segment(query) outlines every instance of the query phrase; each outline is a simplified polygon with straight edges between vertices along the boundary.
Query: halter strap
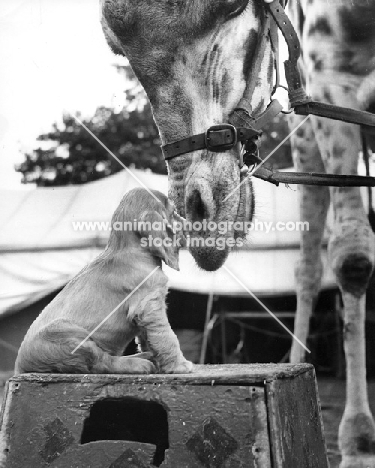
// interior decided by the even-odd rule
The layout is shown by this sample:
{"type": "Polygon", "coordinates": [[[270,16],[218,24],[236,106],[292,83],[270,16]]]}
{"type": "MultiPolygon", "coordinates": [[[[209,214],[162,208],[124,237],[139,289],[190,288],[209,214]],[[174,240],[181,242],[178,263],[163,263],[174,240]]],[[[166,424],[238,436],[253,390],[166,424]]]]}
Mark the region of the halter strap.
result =
{"type": "Polygon", "coordinates": [[[310,100],[302,104],[295,105],[294,108],[295,113],[301,115],[314,115],[331,119],[338,120],[363,126],[364,131],[368,133],[375,133],[375,114],[365,111],[361,111],[350,108],[342,107],[323,103],[311,100],[310,100]]]}
{"type": "Polygon", "coordinates": [[[305,172],[286,172],[274,171],[261,165],[252,176],[263,180],[272,183],[277,186],[281,183],[288,185],[298,184],[320,186],[352,187],[359,187],[363,186],[370,187],[375,187],[375,178],[370,176],[348,175],[329,174],[323,173],[305,172]]]}
{"type": "MultiPolygon", "coordinates": [[[[199,134],[165,145],[161,147],[166,161],[182,154],[202,149],[208,149],[214,152],[221,152],[232,148],[239,142],[248,144],[257,140],[264,125],[282,111],[282,107],[277,100],[272,100],[265,111],[257,115],[253,114],[251,103],[256,84],[256,80],[259,74],[267,42],[269,39],[274,53],[276,64],[276,87],[279,81],[277,32],[279,28],[285,39],[288,47],[289,58],[284,63],[290,104],[295,113],[301,115],[314,115],[356,124],[361,126],[367,132],[375,133],[375,115],[368,112],[313,101],[306,93],[302,85],[301,76],[298,69],[298,61],[301,52],[299,39],[291,22],[285,12],[283,6],[283,0],[263,0],[265,4],[263,29],[258,42],[255,61],[252,68],[251,74],[254,78],[247,83],[244,94],[237,106],[229,117],[229,123],[212,126],[203,133],[199,134]]],[[[360,176],[352,176],[311,173],[295,173],[275,172],[262,166],[254,172],[254,176],[278,185],[278,183],[338,186],[375,186],[375,178],[360,176]]]]}
{"type": "Polygon", "coordinates": [[[278,0],[274,0],[269,3],[266,1],[266,6],[271,11],[272,16],[284,37],[288,47],[289,58],[284,63],[286,82],[287,80],[290,104],[296,114],[303,115],[314,115],[364,126],[364,130],[369,133],[375,133],[375,115],[369,112],[327,104],[312,100],[306,93],[302,85],[301,76],[299,72],[297,63],[301,52],[299,39],[289,18],[280,4],[278,0]]]}
{"type": "Polygon", "coordinates": [[[232,148],[239,142],[243,142],[260,135],[260,132],[254,128],[236,127],[230,124],[213,125],[205,131],[207,132],[194,135],[178,141],[168,144],[162,146],[163,153],[166,161],[182,154],[206,148],[214,152],[221,152],[232,148]]]}

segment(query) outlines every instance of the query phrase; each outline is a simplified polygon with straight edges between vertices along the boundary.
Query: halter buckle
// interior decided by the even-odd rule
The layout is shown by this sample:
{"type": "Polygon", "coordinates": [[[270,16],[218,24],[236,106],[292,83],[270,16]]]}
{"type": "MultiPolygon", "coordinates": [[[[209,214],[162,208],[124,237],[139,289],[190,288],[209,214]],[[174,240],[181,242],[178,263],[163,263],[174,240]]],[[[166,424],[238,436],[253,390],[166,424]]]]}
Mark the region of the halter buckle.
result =
{"type": "Polygon", "coordinates": [[[221,124],[219,125],[215,125],[208,128],[205,133],[205,143],[208,150],[215,152],[221,152],[221,151],[233,148],[237,142],[237,128],[230,124],[221,124]]]}

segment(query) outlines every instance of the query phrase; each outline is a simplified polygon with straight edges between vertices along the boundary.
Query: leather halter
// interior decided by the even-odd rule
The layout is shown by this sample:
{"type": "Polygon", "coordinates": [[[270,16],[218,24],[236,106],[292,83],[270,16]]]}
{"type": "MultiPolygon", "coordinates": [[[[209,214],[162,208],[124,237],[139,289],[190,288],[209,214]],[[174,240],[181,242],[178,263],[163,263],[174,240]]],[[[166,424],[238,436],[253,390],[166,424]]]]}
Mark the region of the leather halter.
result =
{"type": "MultiPolygon", "coordinates": [[[[313,101],[305,92],[297,65],[300,54],[300,43],[293,26],[283,8],[283,0],[263,0],[265,8],[263,30],[257,48],[250,76],[255,77],[248,82],[243,96],[237,106],[229,117],[229,122],[212,126],[202,133],[171,143],[162,146],[163,155],[167,161],[180,155],[202,149],[207,149],[212,152],[221,152],[232,148],[239,142],[244,144],[246,150],[251,150],[244,154],[250,158],[250,164],[256,164],[262,161],[256,154],[262,127],[282,111],[282,105],[274,98],[264,112],[259,114],[252,113],[251,102],[263,58],[266,45],[269,39],[275,56],[276,76],[276,83],[272,95],[279,86],[278,35],[279,28],[285,39],[288,47],[289,58],[284,63],[290,106],[297,115],[314,115],[361,125],[365,132],[375,133],[375,115],[368,112],[341,107],[313,101]]],[[[262,166],[252,175],[279,186],[279,183],[338,186],[375,186],[375,178],[362,176],[352,176],[309,173],[290,173],[273,171],[262,166]]],[[[240,164],[242,168],[243,160],[241,156],[240,164]]]]}

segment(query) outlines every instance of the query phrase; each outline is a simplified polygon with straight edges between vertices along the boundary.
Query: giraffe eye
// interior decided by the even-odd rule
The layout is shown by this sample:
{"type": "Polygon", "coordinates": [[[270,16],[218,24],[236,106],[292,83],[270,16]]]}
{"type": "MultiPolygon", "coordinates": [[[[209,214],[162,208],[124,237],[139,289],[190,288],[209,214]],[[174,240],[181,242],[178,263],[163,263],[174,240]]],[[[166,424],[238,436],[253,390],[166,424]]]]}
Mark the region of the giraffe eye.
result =
{"type": "Polygon", "coordinates": [[[238,16],[245,11],[249,3],[249,0],[242,0],[238,1],[232,2],[233,3],[231,11],[228,16],[228,19],[231,19],[238,16]]]}

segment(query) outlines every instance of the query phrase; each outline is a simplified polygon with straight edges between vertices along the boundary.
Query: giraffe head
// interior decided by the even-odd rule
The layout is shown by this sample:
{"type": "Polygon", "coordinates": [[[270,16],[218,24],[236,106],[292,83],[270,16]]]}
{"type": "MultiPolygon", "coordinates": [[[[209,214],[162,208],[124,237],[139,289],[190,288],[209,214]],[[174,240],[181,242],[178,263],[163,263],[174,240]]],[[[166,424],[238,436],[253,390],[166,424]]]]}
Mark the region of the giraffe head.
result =
{"type": "MultiPolygon", "coordinates": [[[[267,47],[259,77],[249,76],[261,30],[263,8],[259,0],[102,0],[102,25],[107,41],[114,52],[126,56],[149,97],[163,144],[170,143],[207,130],[210,126],[227,122],[229,116],[242,97],[248,80],[256,80],[257,85],[251,102],[253,110],[263,110],[271,93],[272,70],[271,49],[267,47]]],[[[219,153],[211,152],[206,149],[184,154],[170,160],[168,164],[169,182],[169,195],[176,205],[178,212],[194,225],[190,250],[199,266],[207,270],[215,270],[223,264],[235,240],[243,235],[242,229],[236,230],[240,223],[251,220],[254,208],[254,199],[250,180],[248,180],[226,200],[224,199],[240,184],[239,149],[235,148],[219,153]],[[204,229],[204,221],[227,226],[226,233],[204,229]],[[219,236],[226,239],[218,245],[217,240],[219,236]],[[197,244],[192,241],[199,237],[202,242],[197,244]]]]}

